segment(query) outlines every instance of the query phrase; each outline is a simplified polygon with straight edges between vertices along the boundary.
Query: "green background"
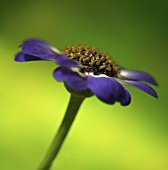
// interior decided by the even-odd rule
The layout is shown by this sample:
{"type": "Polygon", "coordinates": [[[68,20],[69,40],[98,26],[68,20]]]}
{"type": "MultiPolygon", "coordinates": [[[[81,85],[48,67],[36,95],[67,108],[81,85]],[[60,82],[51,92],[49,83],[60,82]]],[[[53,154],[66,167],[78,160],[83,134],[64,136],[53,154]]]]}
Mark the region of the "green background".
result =
{"type": "Polygon", "coordinates": [[[148,95],[132,87],[128,87],[132,95],[132,103],[127,107],[123,107],[119,104],[111,105],[104,104],[95,97],[86,99],[80,110],[69,134],[51,170],[168,170],[168,130],[167,126],[168,118],[168,105],[167,101],[168,87],[167,69],[168,61],[168,13],[166,0],[110,0],[95,1],[83,0],[62,0],[48,1],[42,0],[35,1],[31,0],[27,1],[18,0],[12,1],[0,1],[0,111],[0,170],[33,170],[37,169],[47,150],[62,120],[70,96],[64,87],[62,83],[56,82],[52,76],[52,72],[56,66],[54,62],[40,62],[18,63],[14,62],[14,55],[19,51],[18,46],[24,40],[28,38],[39,38],[48,41],[60,50],[68,45],[90,45],[98,48],[103,52],[108,54],[124,68],[142,70],[154,75],[160,86],[155,88],[159,95],[159,99],[155,99],[148,95]]]}

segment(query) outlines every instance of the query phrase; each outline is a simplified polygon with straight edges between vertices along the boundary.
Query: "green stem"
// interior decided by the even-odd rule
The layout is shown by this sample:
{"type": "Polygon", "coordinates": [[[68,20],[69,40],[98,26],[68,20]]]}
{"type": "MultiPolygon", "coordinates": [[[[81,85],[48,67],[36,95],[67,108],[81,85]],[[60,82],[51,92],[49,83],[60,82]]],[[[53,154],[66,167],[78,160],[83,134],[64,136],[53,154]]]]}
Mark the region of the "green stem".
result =
{"type": "Polygon", "coordinates": [[[71,96],[68,107],[61,125],[50,147],[39,169],[40,170],[49,170],[52,165],[53,160],[55,159],[58,154],[59,151],[64,141],[66,136],[69,131],[72,124],[78,111],[80,107],[80,106],[85,98],[86,97],[81,97],[71,94],[71,96]]]}

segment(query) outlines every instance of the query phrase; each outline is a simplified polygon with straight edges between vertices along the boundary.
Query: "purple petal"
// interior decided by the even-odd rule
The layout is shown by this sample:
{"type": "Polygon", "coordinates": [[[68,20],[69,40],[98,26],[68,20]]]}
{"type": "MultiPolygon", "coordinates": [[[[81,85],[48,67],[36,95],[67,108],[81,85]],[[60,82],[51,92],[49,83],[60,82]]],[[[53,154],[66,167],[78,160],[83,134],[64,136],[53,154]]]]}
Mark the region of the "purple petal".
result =
{"type": "Polygon", "coordinates": [[[116,100],[117,101],[121,101],[120,100],[124,92],[124,89],[121,84],[114,79],[112,78],[104,77],[100,77],[88,76],[87,81],[87,85],[92,92],[101,100],[106,103],[110,104],[114,104],[116,100]]]}
{"type": "Polygon", "coordinates": [[[22,45],[21,46],[23,53],[28,54],[33,56],[42,57],[43,57],[44,60],[46,55],[47,56],[51,54],[58,54],[59,52],[59,51],[49,44],[41,40],[33,39],[28,40],[24,41],[22,45]]]}
{"type": "Polygon", "coordinates": [[[33,61],[44,60],[46,59],[49,60],[55,60],[57,63],[58,64],[62,66],[63,67],[69,68],[72,67],[78,67],[78,64],[73,60],[64,55],[60,54],[52,54],[45,56],[45,58],[43,57],[31,56],[33,55],[26,54],[22,52],[18,52],[20,53],[16,54],[15,59],[15,61],[20,62],[33,61]]]}
{"type": "Polygon", "coordinates": [[[16,54],[15,59],[15,61],[19,62],[32,61],[42,60],[38,57],[34,56],[22,53],[23,52],[18,52],[20,53],[16,54]]]}
{"type": "Polygon", "coordinates": [[[148,85],[141,82],[134,81],[124,80],[119,80],[125,83],[129,84],[145,92],[151,95],[152,96],[157,98],[157,94],[153,88],[152,88],[148,85]]]}
{"type": "Polygon", "coordinates": [[[121,105],[126,106],[130,104],[131,102],[131,97],[130,93],[127,88],[123,86],[124,90],[125,88],[125,93],[124,94],[120,100],[121,105]]]}
{"type": "Polygon", "coordinates": [[[86,79],[85,77],[81,77],[77,72],[72,71],[69,69],[62,67],[58,67],[60,68],[55,69],[53,73],[53,77],[54,76],[56,80],[60,81],[64,81],[67,86],[72,90],[82,91],[88,89],[87,85],[86,84],[86,79]]]}
{"type": "Polygon", "coordinates": [[[75,61],[60,53],[59,51],[49,44],[43,41],[35,39],[29,39],[31,40],[27,40],[21,45],[22,49],[22,53],[17,54],[15,57],[15,61],[19,61],[21,62],[28,61],[45,60],[55,60],[57,63],[63,67],[68,67],[66,68],[72,67],[76,67],[79,65],[75,61]]]}
{"type": "Polygon", "coordinates": [[[143,81],[147,82],[154,85],[158,85],[157,84],[153,77],[146,73],[138,71],[129,70],[121,69],[120,72],[121,78],[125,79],[124,78],[129,80],[130,78],[130,80],[143,81]]]}
{"type": "Polygon", "coordinates": [[[72,59],[67,57],[67,56],[61,54],[56,56],[55,55],[55,59],[57,63],[58,64],[63,67],[69,68],[72,67],[78,67],[78,65],[76,61],[72,60],[72,59]]]}

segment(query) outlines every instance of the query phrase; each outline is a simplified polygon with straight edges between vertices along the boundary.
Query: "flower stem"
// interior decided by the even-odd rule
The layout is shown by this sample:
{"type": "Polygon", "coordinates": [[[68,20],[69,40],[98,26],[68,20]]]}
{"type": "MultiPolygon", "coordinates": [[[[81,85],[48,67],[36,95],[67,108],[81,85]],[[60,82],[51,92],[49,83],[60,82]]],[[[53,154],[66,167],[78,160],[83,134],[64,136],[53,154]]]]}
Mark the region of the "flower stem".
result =
{"type": "Polygon", "coordinates": [[[66,136],[69,131],[72,124],[78,111],[80,107],[80,106],[85,98],[86,97],[76,96],[72,94],[71,95],[68,107],[65,114],[64,118],[60,127],[49,149],[41,165],[40,166],[39,170],[49,170],[52,165],[53,160],[55,159],[58,154],[59,151],[64,141],[66,136]]]}

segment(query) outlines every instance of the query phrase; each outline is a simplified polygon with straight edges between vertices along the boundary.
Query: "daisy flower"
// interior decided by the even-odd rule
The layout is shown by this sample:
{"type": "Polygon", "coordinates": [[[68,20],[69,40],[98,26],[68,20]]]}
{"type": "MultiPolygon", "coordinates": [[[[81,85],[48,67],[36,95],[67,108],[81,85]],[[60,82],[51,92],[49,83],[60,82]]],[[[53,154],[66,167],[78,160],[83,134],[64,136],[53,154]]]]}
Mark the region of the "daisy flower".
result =
{"type": "Polygon", "coordinates": [[[53,73],[54,78],[58,81],[64,82],[66,87],[71,93],[87,96],[91,96],[95,94],[100,100],[108,104],[113,104],[116,102],[120,102],[120,104],[124,106],[129,105],[131,101],[131,97],[130,93],[127,88],[122,85],[124,84],[128,84],[137,88],[147,93],[152,96],[157,98],[157,95],[154,89],[147,84],[146,83],[157,85],[156,81],[148,73],[132,70],[128,70],[120,68],[115,62],[115,61],[108,56],[100,52],[95,48],[87,46],[70,46],[61,51],[55,48],[51,45],[41,40],[35,39],[25,40],[21,46],[22,51],[18,53],[15,57],[15,61],[21,62],[41,60],[52,60],[56,62],[60,67],[56,68],[53,73]]]}
{"type": "Polygon", "coordinates": [[[157,85],[156,81],[148,73],[133,70],[129,70],[123,69],[118,66],[115,61],[108,56],[100,52],[95,48],[87,46],[77,45],[79,46],[67,46],[64,50],[60,51],[49,44],[41,40],[35,39],[30,39],[25,41],[24,41],[22,45],[20,46],[21,50],[15,57],[15,61],[19,62],[23,62],[43,60],[51,60],[57,63],[60,66],[54,70],[53,73],[54,78],[58,81],[63,82],[67,90],[70,92],[71,96],[68,107],[65,114],[64,118],[52,143],[39,169],[42,170],[48,170],[52,165],[53,160],[55,159],[69,131],[72,124],[81,105],[85,98],[95,95],[102,101],[108,104],[113,104],[118,101],[121,105],[126,106],[130,104],[131,100],[131,96],[129,90],[123,84],[128,84],[137,88],[143,91],[156,98],[157,98],[157,94],[154,89],[147,84],[157,85]]]}

